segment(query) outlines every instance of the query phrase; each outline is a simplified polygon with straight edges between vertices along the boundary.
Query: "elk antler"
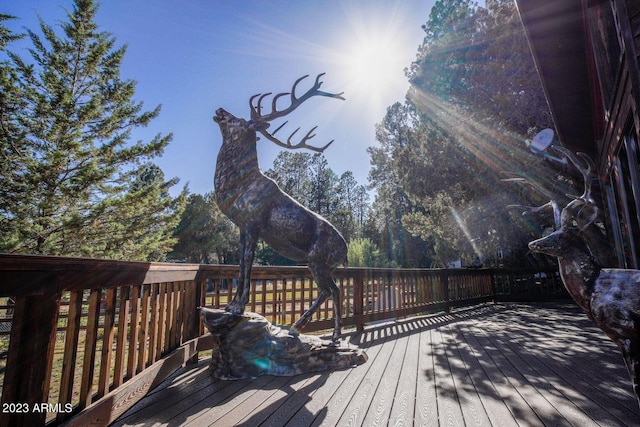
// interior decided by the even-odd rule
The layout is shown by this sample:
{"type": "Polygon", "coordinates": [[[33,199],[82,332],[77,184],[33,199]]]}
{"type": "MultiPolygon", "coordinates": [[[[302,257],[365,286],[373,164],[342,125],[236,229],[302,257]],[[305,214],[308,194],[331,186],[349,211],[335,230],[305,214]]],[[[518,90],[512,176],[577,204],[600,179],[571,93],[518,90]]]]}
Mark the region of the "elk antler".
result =
{"type": "Polygon", "coordinates": [[[525,210],[521,214],[533,213],[536,214],[550,208],[552,209],[554,225],[554,229],[560,228],[561,211],[558,204],[554,199],[552,194],[543,187],[538,184],[519,174],[514,172],[506,172],[505,170],[504,174],[514,176],[511,178],[507,178],[500,180],[504,182],[513,182],[527,185],[535,190],[542,195],[550,200],[550,201],[540,206],[535,207],[520,205],[508,205],[507,208],[516,208],[525,210]]]}
{"type": "MultiPolygon", "coordinates": [[[[585,188],[583,194],[578,198],[590,203],[595,203],[591,195],[591,174],[596,168],[596,167],[593,161],[586,153],[578,152],[577,155],[564,147],[554,146],[553,149],[559,152],[567,158],[581,174],[583,178],[585,188]],[[577,157],[578,156],[587,164],[586,169],[577,157]]],[[[575,198],[577,197],[573,196],[571,197],[575,198]]]]}
{"type": "MultiPolygon", "coordinates": [[[[304,79],[308,77],[308,75],[303,76],[295,81],[290,92],[280,93],[275,95],[272,100],[271,113],[262,116],[262,100],[272,93],[259,94],[253,95],[249,100],[251,112],[251,121],[258,123],[266,123],[287,115],[293,111],[305,101],[313,96],[322,96],[336,98],[344,100],[346,99],[341,95],[345,92],[334,94],[318,90],[322,84],[320,78],[326,73],[321,73],[316,78],[314,85],[305,93],[301,97],[296,97],[295,90],[298,84],[304,79]],[[277,110],[277,100],[285,95],[290,95],[291,102],[289,106],[282,110],[277,110]],[[258,98],[257,102],[254,106],[254,98],[258,98]]],[[[271,133],[267,132],[265,128],[258,127],[257,130],[268,139],[278,145],[288,149],[306,148],[318,152],[323,152],[333,141],[331,141],[323,147],[316,147],[305,144],[307,141],[315,136],[313,133],[317,126],[312,128],[302,139],[298,144],[293,145],[291,141],[292,137],[301,129],[299,128],[293,131],[285,144],[273,135],[287,123],[286,121],[271,133]]]]}

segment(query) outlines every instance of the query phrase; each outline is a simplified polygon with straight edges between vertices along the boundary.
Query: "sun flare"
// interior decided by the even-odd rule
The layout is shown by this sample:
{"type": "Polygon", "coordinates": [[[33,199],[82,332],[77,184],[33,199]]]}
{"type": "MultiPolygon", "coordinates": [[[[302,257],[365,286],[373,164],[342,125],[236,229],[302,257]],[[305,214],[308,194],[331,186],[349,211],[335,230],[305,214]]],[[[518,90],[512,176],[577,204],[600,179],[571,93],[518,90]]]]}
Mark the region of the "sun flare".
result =
{"type": "Polygon", "coordinates": [[[345,82],[345,96],[352,100],[362,114],[366,114],[368,119],[379,121],[388,106],[398,101],[402,101],[409,87],[409,83],[404,71],[415,58],[420,30],[416,32],[406,24],[404,15],[399,13],[399,9],[391,11],[381,9],[365,12],[361,10],[349,10],[347,13],[350,25],[337,32],[335,41],[339,55],[335,56],[336,74],[343,77],[345,82]]]}
{"type": "Polygon", "coordinates": [[[404,78],[403,69],[409,64],[406,64],[406,55],[403,54],[401,46],[394,46],[393,40],[385,40],[380,37],[376,38],[370,38],[368,37],[363,40],[356,40],[354,44],[349,48],[346,55],[345,64],[346,71],[350,81],[361,88],[366,88],[372,91],[379,91],[390,85],[396,85],[399,81],[403,82],[407,80],[404,78]]]}

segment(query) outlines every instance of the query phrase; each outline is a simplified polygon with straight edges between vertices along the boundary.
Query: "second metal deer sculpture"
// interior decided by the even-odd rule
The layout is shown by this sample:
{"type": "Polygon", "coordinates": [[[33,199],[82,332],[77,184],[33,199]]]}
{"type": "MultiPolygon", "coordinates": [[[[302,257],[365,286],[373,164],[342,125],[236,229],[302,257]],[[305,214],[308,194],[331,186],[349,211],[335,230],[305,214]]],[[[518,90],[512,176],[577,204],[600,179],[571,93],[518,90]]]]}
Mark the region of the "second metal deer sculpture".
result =
{"type": "Polygon", "coordinates": [[[292,145],[291,140],[297,129],[288,139],[286,144],[273,136],[284,124],[271,133],[267,132],[270,122],[287,115],[312,96],[320,96],[344,99],[341,95],[320,91],[320,73],[311,88],[298,98],[295,93],[297,85],[308,76],[301,77],[294,83],[290,93],[281,93],[274,96],[270,113],[262,114],[262,101],[271,93],[254,95],[250,99],[251,120],[238,118],[221,108],[216,111],[214,120],[219,126],[224,140],[218,155],[214,181],[217,202],[222,212],[239,227],[241,248],[239,282],[235,295],[225,310],[234,314],[242,314],[249,300],[251,272],[257,242],[260,237],[280,254],[295,261],[306,262],[319,290],[318,297],[294,325],[292,330],[294,334],[307,324],[318,307],[328,298],[332,298],[334,321],[333,342],[338,343],[341,333],[341,302],[339,290],[332,277],[334,269],[346,259],[347,248],[344,238],[327,220],[306,208],[280,189],[276,182],[264,175],[259,168],[256,148],[257,132],[276,144],[290,149],[305,148],[320,152],[327,148],[333,141],[320,148],[305,144],[313,135],[314,127],[302,139],[300,143],[292,145]],[[290,94],[290,106],[281,110],[277,110],[277,99],[290,94]]]}
{"type": "MultiPolygon", "coordinates": [[[[584,193],[566,205],[560,212],[557,203],[551,202],[542,206],[553,206],[556,229],[553,233],[529,243],[529,248],[533,251],[557,257],[561,277],[566,289],[576,302],[584,311],[619,347],[630,375],[634,392],[640,401],[640,270],[607,268],[603,268],[606,259],[610,258],[612,252],[596,222],[599,215],[599,210],[591,193],[591,176],[596,167],[587,155],[579,153],[580,158],[564,148],[558,148],[583,175],[585,188],[584,193]],[[581,164],[581,160],[585,163],[586,167],[581,164]]],[[[541,208],[527,208],[524,214],[538,212],[541,208]]]]}

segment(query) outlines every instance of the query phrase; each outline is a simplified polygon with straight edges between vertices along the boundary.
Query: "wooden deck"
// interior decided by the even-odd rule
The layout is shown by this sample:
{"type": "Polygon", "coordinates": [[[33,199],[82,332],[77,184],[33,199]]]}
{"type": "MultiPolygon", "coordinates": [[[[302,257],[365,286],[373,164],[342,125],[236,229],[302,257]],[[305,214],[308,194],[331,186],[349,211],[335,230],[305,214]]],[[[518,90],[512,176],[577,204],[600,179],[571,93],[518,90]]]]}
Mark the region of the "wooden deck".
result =
{"type": "Polygon", "coordinates": [[[112,425],[119,426],[229,426],[238,425],[251,426],[382,425],[513,426],[640,426],[640,411],[618,348],[572,304],[557,305],[487,304],[446,314],[418,317],[370,327],[361,333],[354,333],[346,338],[367,351],[369,361],[354,369],[293,377],[264,376],[254,380],[230,381],[216,380],[209,375],[206,361],[177,373],[132,408],[112,425]]]}

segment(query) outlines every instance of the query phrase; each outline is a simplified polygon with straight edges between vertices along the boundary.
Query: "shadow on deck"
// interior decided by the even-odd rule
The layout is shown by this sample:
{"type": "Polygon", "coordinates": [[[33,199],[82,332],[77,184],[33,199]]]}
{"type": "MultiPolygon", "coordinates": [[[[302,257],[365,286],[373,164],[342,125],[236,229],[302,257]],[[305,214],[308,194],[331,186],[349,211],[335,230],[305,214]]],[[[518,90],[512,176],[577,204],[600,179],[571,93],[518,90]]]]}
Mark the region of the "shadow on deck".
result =
{"type": "Polygon", "coordinates": [[[370,360],[365,364],[349,370],[289,377],[264,376],[253,380],[223,381],[210,377],[206,360],[195,366],[179,371],[128,411],[112,425],[117,426],[183,425],[196,426],[221,425],[269,426],[364,425],[443,425],[506,426],[579,425],[640,426],[640,412],[621,356],[616,346],[573,304],[487,304],[443,314],[417,317],[368,327],[364,332],[347,334],[346,340],[366,350],[370,360]]]}

